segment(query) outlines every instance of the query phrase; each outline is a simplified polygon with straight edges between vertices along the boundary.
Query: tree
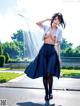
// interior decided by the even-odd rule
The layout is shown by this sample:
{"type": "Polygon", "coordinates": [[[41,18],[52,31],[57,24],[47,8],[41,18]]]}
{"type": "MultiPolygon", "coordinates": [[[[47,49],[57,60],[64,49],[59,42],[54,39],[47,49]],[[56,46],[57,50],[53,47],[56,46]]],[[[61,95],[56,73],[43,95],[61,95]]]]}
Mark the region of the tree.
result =
{"type": "Polygon", "coordinates": [[[5,58],[5,63],[8,63],[10,58],[8,53],[6,53],[4,54],[5,58]]]}
{"type": "Polygon", "coordinates": [[[61,56],[73,56],[73,54],[72,43],[68,43],[68,41],[67,40],[63,38],[63,40],[61,44],[61,56]]]}
{"type": "Polygon", "coordinates": [[[67,40],[63,38],[61,45],[61,50],[63,50],[67,48],[72,48],[73,43],[72,45],[72,43],[68,43],[68,41],[67,40]]]}
{"type": "Polygon", "coordinates": [[[17,33],[13,33],[13,36],[11,37],[13,41],[16,41],[23,42],[23,31],[22,30],[18,30],[17,33]]]}
{"type": "Polygon", "coordinates": [[[74,50],[74,54],[75,56],[80,57],[80,46],[77,46],[74,50]]]}
{"type": "Polygon", "coordinates": [[[24,49],[24,44],[23,31],[22,30],[18,30],[17,33],[13,33],[13,37],[11,37],[16,46],[17,46],[19,53],[18,57],[22,57],[23,59],[24,49]]]}
{"type": "Polygon", "coordinates": [[[11,43],[6,42],[4,43],[3,44],[3,52],[4,54],[8,53],[11,59],[12,58],[17,58],[17,56],[18,56],[20,51],[18,47],[16,46],[14,42],[9,42],[11,43]]]}
{"type": "Polygon", "coordinates": [[[3,53],[1,41],[0,43],[0,55],[4,54],[3,53]]]}

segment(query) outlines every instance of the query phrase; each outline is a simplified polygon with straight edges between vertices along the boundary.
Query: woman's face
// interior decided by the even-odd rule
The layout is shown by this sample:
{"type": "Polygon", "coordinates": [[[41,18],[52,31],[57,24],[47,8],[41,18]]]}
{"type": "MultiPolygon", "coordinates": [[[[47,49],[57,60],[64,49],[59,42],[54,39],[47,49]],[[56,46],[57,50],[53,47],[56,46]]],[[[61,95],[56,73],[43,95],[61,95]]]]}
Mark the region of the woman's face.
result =
{"type": "Polygon", "coordinates": [[[58,16],[56,16],[53,21],[52,26],[53,27],[58,27],[60,24],[60,20],[59,22],[58,16]]]}

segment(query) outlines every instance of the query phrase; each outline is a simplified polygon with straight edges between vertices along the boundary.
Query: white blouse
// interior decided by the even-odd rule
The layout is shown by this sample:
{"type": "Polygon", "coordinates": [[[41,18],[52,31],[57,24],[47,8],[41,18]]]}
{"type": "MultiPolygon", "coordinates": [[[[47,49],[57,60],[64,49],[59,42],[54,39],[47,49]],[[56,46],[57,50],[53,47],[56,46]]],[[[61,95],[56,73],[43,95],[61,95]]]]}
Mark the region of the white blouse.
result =
{"type": "MultiPolygon", "coordinates": [[[[57,29],[54,34],[55,34],[56,37],[59,42],[63,41],[62,40],[62,30],[59,28],[57,28],[57,29]]],[[[45,34],[49,31],[50,27],[46,25],[45,24],[43,28],[44,30],[44,36],[43,37],[47,35],[45,34]]]]}

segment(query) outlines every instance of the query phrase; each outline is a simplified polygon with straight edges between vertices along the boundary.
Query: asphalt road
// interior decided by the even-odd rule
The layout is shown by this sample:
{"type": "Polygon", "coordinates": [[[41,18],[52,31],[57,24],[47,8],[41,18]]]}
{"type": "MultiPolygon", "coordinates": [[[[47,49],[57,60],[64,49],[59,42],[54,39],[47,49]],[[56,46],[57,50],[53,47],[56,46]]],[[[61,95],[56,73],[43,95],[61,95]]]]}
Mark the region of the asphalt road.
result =
{"type": "Polygon", "coordinates": [[[8,83],[0,84],[0,106],[80,106],[80,79],[72,78],[60,78],[59,80],[56,78],[54,78],[53,93],[53,100],[52,100],[48,103],[46,104],[44,100],[44,89],[42,81],[42,78],[35,79],[33,80],[29,78],[24,75],[23,76],[18,78],[14,80],[9,81],[8,83]]]}

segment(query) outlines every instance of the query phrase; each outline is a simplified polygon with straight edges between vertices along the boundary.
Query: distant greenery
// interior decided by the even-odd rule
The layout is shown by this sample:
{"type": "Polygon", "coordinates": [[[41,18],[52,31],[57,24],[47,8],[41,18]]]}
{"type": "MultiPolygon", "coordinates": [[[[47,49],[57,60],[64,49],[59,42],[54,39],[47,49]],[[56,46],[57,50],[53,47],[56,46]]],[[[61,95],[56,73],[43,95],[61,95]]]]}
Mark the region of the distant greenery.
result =
{"type": "MultiPolygon", "coordinates": [[[[73,70],[80,70],[80,66],[62,66],[61,69],[73,70]]],[[[77,61],[77,60],[76,59],[76,61],[77,61]]]]}
{"type": "Polygon", "coordinates": [[[0,72],[0,83],[4,83],[10,80],[20,76],[24,74],[10,72],[0,72]]]}
{"type": "Polygon", "coordinates": [[[10,70],[10,68],[0,68],[0,71],[10,70]]]}
{"type": "Polygon", "coordinates": [[[61,56],[68,57],[80,57],[80,45],[75,48],[73,48],[73,44],[68,42],[67,40],[63,38],[63,40],[61,44],[61,56]]]}
{"type": "Polygon", "coordinates": [[[74,70],[62,69],[61,72],[61,76],[64,77],[79,77],[80,79],[80,70],[74,70]]]}
{"type": "MultiPolygon", "coordinates": [[[[5,69],[6,70],[9,68],[0,68],[1,71],[2,69],[3,72],[0,72],[0,83],[4,83],[10,80],[20,76],[24,74],[21,73],[17,73],[11,72],[4,72],[5,69]]],[[[68,69],[61,69],[61,77],[71,77],[80,78],[80,70],[68,69]]],[[[13,70],[15,70],[14,68],[13,70]]],[[[19,69],[18,68],[18,70],[19,70],[19,69]]]]}
{"type": "Polygon", "coordinates": [[[2,43],[0,41],[0,55],[2,55],[3,54],[2,43]]]}
{"type": "Polygon", "coordinates": [[[24,72],[25,68],[6,68],[2,67],[4,68],[0,68],[0,71],[4,71],[11,70],[9,71],[17,70],[15,71],[19,70],[23,70],[24,72]]]}
{"type": "MultiPolygon", "coordinates": [[[[4,55],[5,57],[5,63],[6,63],[10,62],[14,60],[14,61],[19,60],[20,57],[23,61],[24,53],[24,40],[23,33],[26,34],[27,37],[27,32],[24,31],[20,29],[21,30],[17,30],[19,31],[13,33],[11,37],[12,41],[11,42],[7,42],[3,43],[0,42],[0,55],[4,55]]],[[[80,57],[80,45],[75,48],[73,48],[73,44],[72,43],[67,41],[67,40],[63,38],[61,45],[61,56],[64,57],[80,57]]],[[[27,49],[26,52],[27,54],[27,49]]]]}
{"type": "Polygon", "coordinates": [[[12,37],[11,35],[12,41],[11,42],[7,42],[3,43],[0,42],[0,56],[1,54],[6,56],[8,60],[10,58],[16,59],[15,58],[23,57],[24,47],[23,36],[23,32],[24,31],[20,30],[15,33],[13,33],[12,37]],[[7,57],[6,55],[7,52],[7,57]]]}

